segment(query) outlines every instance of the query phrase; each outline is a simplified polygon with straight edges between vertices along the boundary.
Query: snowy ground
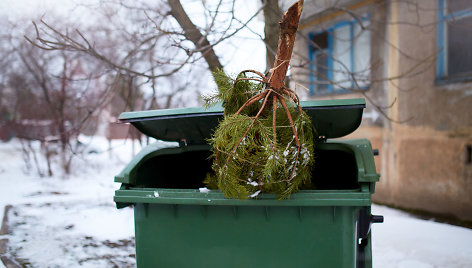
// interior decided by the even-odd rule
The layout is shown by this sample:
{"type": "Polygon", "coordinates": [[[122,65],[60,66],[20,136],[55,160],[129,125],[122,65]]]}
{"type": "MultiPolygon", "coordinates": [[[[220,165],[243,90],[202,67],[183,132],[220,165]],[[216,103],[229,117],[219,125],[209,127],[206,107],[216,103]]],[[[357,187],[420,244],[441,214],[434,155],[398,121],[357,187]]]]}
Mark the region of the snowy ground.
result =
{"type": "MultiPolygon", "coordinates": [[[[135,267],[133,212],[128,208],[117,210],[112,200],[114,190],[120,186],[113,182],[113,178],[131,158],[131,144],[118,141],[112,144],[113,151],[107,152],[108,144],[96,137],[93,143],[98,154],[89,154],[76,160],[73,174],[69,177],[59,176],[39,178],[31,168],[25,168],[20,143],[14,140],[7,143],[0,143],[0,216],[7,204],[14,205],[8,214],[11,234],[0,237],[9,239],[6,255],[27,267],[135,267]]],[[[373,249],[374,267],[398,268],[449,267],[453,268],[472,267],[472,230],[415,218],[401,211],[374,205],[373,214],[385,215],[385,223],[373,225],[373,249]]]]}
{"type": "Polygon", "coordinates": [[[113,183],[113,178],[131,158],[130,142],[119,141],[112,143],[113,153],[107,152],[108,146],[106,141],[94,141],[95,150],[103,153],[85,155],[86,159],[80,158],[76,159],[73,169],[73,174],[69,177],[62,176],[56,167],[57,176],[40,178],[30,166],[31,174],[25,173],[25,165],[18,140],[4,144],[0,143],[0,212],[2,216],[5,205],[14,205],[9,214],[10,232],[7,253],[22,264],[30,267],[135,267],[133,214],[131,209],[116,210],[112,199],[114,191],[120,185],[113,183]]]}
{"type": "Polygon", "coordinates": [[[453,268],[468,268],[472,267],[472,230],[470,229],[415,218],[408,214],[397,210],[377,205],[373,205],[372,212],[375,215],[384,215],[385,222],[381,224],[374,224],[372,228],[373,234],[373,257],[374,267],[403,268],[440,268],[444,267],[453,268]]]}

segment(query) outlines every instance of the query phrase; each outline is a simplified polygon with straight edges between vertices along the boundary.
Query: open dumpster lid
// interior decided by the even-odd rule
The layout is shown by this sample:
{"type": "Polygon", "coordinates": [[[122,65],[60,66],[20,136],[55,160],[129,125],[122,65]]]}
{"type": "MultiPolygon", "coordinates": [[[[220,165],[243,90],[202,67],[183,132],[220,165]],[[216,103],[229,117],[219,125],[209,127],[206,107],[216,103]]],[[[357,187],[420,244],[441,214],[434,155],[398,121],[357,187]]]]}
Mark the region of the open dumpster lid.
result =
{"type": "MultiPolygon", "coordinates": [[[[157,139],[167,141],[183,141],[189,144],[206,144],[206,139],[210,138],[219,121],[223,119],[223,109],[220,104],[208,109],[202,108],[186,108],[155,110],[131,112],[122,113],[119,118],[119,122],[127,122],[133,125],[144,134],[157,139]]],[[[325,100],[303,101],[301,103],[302,108],[312,119],[313,124],[319,135],[328,138],[338,138],[349,134],[356,130],[361,123],[363,111],[365,107],[365,99],[342,99],[340,100],[325,100]]]]}

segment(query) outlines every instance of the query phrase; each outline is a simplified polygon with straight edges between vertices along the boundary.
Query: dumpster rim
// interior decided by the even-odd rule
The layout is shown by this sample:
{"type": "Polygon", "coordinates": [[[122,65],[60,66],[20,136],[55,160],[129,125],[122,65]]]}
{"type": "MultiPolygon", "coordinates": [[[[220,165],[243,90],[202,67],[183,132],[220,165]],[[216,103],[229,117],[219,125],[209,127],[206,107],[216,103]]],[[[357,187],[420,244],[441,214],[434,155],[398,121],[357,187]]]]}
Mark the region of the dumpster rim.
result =
{"type": "Polygon", "coordinates": [[[371,206],[371,193],[358,190],[303,190],[291,195],[289,199],[282,200],[278,200],[276,195],[272,194],[262,194],[256,199],[231,199],[227,198],[218,190],[212,190],[208,193],[203,193],[196,189],[177,189],[155,188],[130,188],[115,190],[114,201],[118,204],[131,204],[138,203],[161,204],[186,205],[211,205],[234,206],[336,206],[371,206]]]}

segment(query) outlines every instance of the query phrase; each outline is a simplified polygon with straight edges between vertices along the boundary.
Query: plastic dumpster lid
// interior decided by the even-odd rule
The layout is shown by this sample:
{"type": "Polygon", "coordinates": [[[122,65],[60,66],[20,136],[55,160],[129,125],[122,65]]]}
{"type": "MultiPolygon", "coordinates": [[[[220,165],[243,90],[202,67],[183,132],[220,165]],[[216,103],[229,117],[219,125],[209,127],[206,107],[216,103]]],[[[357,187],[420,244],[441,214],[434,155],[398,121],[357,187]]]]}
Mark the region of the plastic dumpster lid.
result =
{"type": "MultiPolygon", "coordinates": [[[[186,108],[153,110],[122,113],[119,118],[120,122],[130,123],[144,134],[157,139],[167,141],[177,141],[189,144],[206,144],[206,139],[210,138],[219,121],[223,118],[223,109],[220,104],[208,109],[202,108],[186,108]]],[[[365,107],[365,99],[341,99],[339,100],[324,100],[302,101],[301,106],[311,118],[319,136],[327,138],[338,138],[349,134],[356,130],[361,123],[363,111],[365,107]]]]}

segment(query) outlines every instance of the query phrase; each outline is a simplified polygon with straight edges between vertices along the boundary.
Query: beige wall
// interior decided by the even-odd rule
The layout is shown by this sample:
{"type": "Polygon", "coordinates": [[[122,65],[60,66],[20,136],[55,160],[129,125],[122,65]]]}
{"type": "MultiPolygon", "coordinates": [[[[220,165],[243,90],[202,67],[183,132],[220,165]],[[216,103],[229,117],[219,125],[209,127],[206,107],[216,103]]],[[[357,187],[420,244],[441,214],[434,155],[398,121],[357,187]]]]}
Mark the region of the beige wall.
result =
{"type": "Polygon", "coordinates": [[[389,9],[391,19],[402,23],[390,26],[387,37],[400,48],[401,53],[395,48],[389,47],[389,55],[396,58],[389,58],[388,69],[397,69],[397,76],[401,77],[395,86],[389,86],[387,95],[397,97],[397,103],[389,113],[394,119],[407,122],[400,124],[393,123],[383,135],[385,143],[383,147],[388,151],[382,155],[386,158],[383,179],[373,200],[406,208],[422,210],[458,218],[462,220],[472,220],[472,164],[466,163],[467,145],[472,144],[472,108],[471,83],[436,85],[435,80],[437,47],[436,46],[436,18],[435,1],[421,1],[422,12],[418,13],[403,2],[393,3],[389,9]]]}
{"type": "MultiPolygon", "coordinates": [[[[412,1],[418,3],[422,8],[417,11],[404,1],[383,1],[383,3],[360,8],[370,11],[374,28],[371,46],[373,62],[379,60],[383,63],[371,72],[374,81],[366,94],[368,98],[365,112],[370,113],[374,105],[384,106],[396,102],[391,108],[383,111],[394,120],[382,117],[374,122],[370,119],[364,119],[361,127],[346,138],[356,138],[363,137],[371,140],[373,147],[380,149],[380,155],[375,158],[377,170],[382,175],[372,199],[378,202],[406,208],[420,210],[465,220],[472,221],[472,163],[467,162],[470,158],[470,146],[472,146],[472,82],[436,84],[435,79],[437,50],[436,45],[436,1],[412,1]],[[385,77],[398,78],[390,80],[380,80],[385,77]],[[394,121],[405,121],[400,124],[394,121]]],[[[326,96],[317,96],[316,99],[364,97],[359,94],[339,94],[326,96]]],[[[299,40],[297,53],[303,53],[309,49],[299,40]]],[[[316,25],[302,28],[305,33],[316,29],[316,25]]],[[[324,25],[334,22],[337,18],[329,18],[324,25]]],[[[303,73],[294,72],[295,78],[298,74],[302,82],[303,73]]]]}

